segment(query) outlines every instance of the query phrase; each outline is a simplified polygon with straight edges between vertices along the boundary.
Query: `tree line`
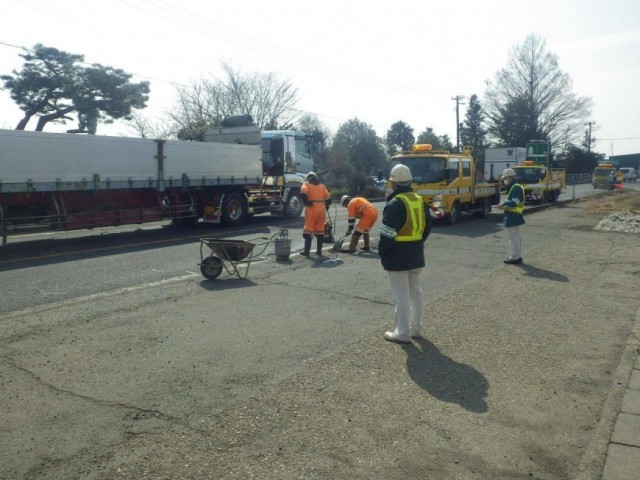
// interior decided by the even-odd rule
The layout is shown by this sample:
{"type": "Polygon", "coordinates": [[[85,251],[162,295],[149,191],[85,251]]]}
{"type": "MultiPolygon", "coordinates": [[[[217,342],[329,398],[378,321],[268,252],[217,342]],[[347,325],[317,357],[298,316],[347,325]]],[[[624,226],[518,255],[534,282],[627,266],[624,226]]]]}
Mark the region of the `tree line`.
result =
{"type": "Polygon", "coordinates": [[[147,106],[150,90],[149,82],[131,82],[132,76],[119,69],[98,64],[86,64],[83,57],[38,44],[21,56],[25,61],[21,70],[0,76],[4,86],[24,114],[15,129],[25,129],[32,119],[37,118],[36,130],[42,131],[49,122],[62,123],[75,120],[78,127],[67,132],[95,134],[99,124],[125,119],[138,136],[145,138],[174,138],[201,142],[208,128],[221,126],[223,118],[235,114],[249,114],[262,129],[298,129],[313,135],[314,156],[318,172],[332,188],[351,193],[362,193],[372,184],[372,176],[388,173],[388,159],[395,153],[410,149],[414,143],[431,143],[435,149],[455,151],[455,144],[472,145],[477,168],[484,169],[484,150],[491,147],[524,146],[531,139],[547,140],[551,146],[554,164],[567,168],[568,173],[590,172],[603,156],[591,150],[596,140],[584,126],[591,116],[592,99],[574,94],[570,77],[560,69],[557,56],[549,52],[543,39],[532,34],[511,50],[506,65],[488,82],[482,100],[476,93],[469,97],[464,119],[457,127],[455,143],[447,134],[439,135],[429,125],[416,135],[414,128],[401,120],[392,124],[383,137],[378,136],[372,126],[356,117],[341,124],[334,134],[315,115],[297,111],[298,91],[292,84],[272,73],[244,73],[224,63],[221,78],[204,78],[177,88],[177,101],[162,120],[150,121],[139,112],[147,106]]]}

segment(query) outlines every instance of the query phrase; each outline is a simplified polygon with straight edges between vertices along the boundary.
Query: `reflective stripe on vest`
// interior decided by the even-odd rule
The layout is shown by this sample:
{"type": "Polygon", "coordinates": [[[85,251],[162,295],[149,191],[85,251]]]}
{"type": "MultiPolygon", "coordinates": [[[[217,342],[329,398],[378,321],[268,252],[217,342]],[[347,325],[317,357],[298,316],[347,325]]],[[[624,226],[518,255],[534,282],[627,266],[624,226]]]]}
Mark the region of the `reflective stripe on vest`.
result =
{"type": "MultiPolygon", "coordinates": [[[[505,206],[504,211],[518,214],[522,214],[524,210],[524,206],[510,207],[505,206]]],[[[520,185],[516,183],[514,183],[509,190],[507,197],[509,198],[511,195],[512,190],[516,187],[520,187],[522,190],[523,195],[522,198],[522,205],[524,202],[524,188],[520,185]]]]}
{"type": "Polygon", "coordinates": [[[406,242],[422,240],[422,236],[425,228],[425,219],[424,202],[422,198],[413,192],[395,195],[404,203],[407,210],[407,220],[395,237],[395,242],[406,242]]]}

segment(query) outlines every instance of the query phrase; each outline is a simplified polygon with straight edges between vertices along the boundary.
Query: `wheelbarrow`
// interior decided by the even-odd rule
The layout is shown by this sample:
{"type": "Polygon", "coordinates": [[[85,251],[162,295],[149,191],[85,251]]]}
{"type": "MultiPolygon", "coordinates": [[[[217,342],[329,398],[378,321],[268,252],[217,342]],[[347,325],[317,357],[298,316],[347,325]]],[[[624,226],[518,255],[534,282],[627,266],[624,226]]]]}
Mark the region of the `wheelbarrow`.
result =
{"type": "Polygon", "coordinates": [[[200,239],[200,253],[201,261],[199,265],[202,275],[209,279],[215,279],[222,273],[223,269],[227,272],[228,276],[234,275],[241,279],[246,278],[253,258],[262,255],[268,246],[271,240],[267,237],[258,237],[248,240],[238,240],[207,238],[200,239]],[[204,246],[208,247],[211,251],[209,255],[204,255],[204,246]],[[256,246],[259,251],[256,253],[256,246]]]}

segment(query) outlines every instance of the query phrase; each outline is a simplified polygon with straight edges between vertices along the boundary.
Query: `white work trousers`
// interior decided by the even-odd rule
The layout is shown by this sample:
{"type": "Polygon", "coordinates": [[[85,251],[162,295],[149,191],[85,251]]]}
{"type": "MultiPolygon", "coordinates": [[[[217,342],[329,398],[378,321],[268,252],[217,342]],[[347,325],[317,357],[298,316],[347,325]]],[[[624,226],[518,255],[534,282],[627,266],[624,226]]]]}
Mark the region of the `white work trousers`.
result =
{"type": "Polygon", "coordinates": [[[522,258],[521,239],[519,226],[512,227],[507,227],[507,234],[509,242],[509,253],[508,260],[517,260],[522,258]]]}
{"type": "Polygon", "coordinates": [[[407,337],[410,333],[410,328],[420,329],[422,325],[422,319],[424,307],[423,291],[420,282],[421,267],[416,269],[401,271],[387,271],[391,292],[395,301],[395,313],[396,327],[395,334],[398,336],[407,337]]]}

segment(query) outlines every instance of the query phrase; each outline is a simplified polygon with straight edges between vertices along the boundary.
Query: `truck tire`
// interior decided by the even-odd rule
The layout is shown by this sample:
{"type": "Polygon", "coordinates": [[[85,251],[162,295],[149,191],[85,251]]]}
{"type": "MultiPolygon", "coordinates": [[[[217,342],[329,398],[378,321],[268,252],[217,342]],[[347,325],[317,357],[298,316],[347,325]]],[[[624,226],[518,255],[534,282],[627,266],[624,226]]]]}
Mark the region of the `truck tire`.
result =
{"type": "Polygon", "coordinates": [[[489,198],[483,198],[481,201],[482,205],[481,206],[481,210],[474,213],[475,218],[487,218],[491,212],[492,208],[492,206],[491,202],[489,198]]]}
{"type": "Polygon", "coordinates": [[[450,225],[456,224],[460,220],[461,212],[460,202],[455,202],[452,207],[452,209],[450,213],[446,218],[446,223],[450,225]]]}
{"type": "Polygon", "coordinates": [[[302,200],[298,191],[291,191],[284,206],[284,218],[298,218],[302,213],[304,206],[302,200]]]}
{"type": "Polygon", "coordinates": [[[244,223],[247,217],[247,208],[245,200],[243,196],[236,192],[231,192],[226,194],[224,200],[222,208],[222,221],[225,225],[230,226],[240,225],[240,224],[244,223]]]}

